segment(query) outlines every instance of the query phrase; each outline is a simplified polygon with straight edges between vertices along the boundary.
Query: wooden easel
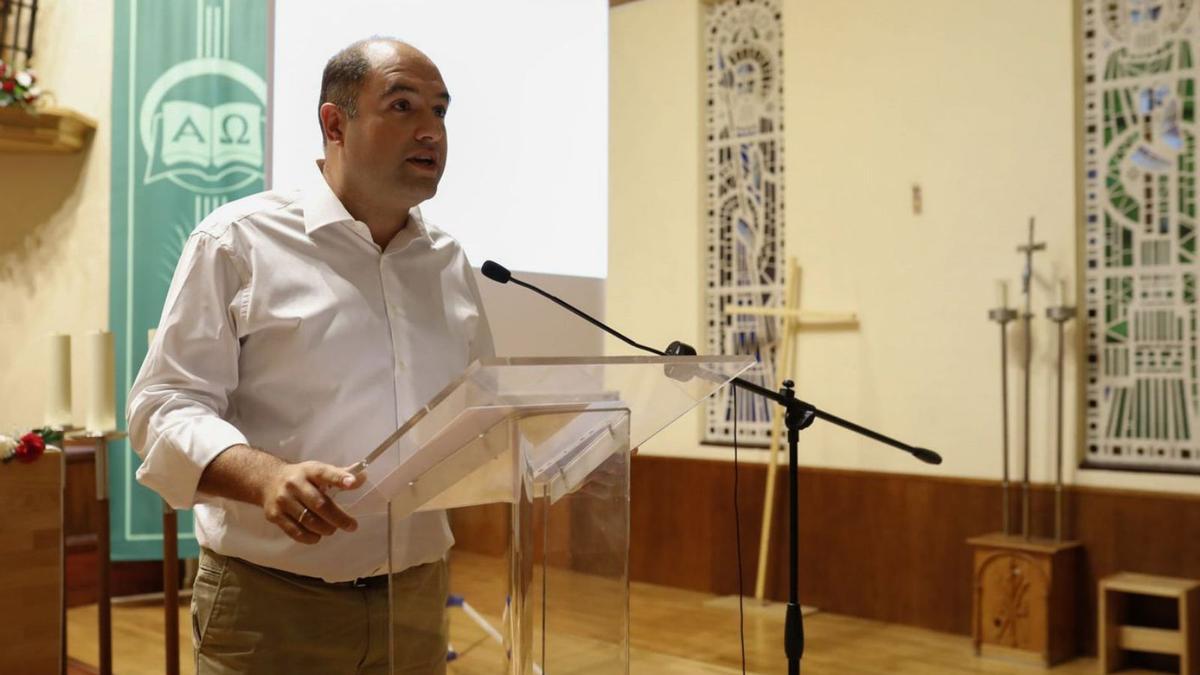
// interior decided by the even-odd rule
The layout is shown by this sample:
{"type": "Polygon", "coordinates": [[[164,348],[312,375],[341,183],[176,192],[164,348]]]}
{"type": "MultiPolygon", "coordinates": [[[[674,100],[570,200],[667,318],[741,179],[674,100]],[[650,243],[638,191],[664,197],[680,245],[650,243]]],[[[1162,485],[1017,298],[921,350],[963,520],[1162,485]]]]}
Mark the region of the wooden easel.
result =
{"type": "MultiPolygon", "coordinates": [[[[764,316],[780,318],[777,370],[780,379],[793,379],[795,342],[799,333],[804,330],[825,330],[854,329],[858,327],[858,316],[854,313],[841,313],[800,310],[801,269],[795,258],[788,258],[787,278],[784,308],[746,307],[727,305],[724,312],[728,315],[741,316],[764,316]]],[[[760,539],[759,555],[754,597],[760,602],[764,600],[773,510],[775,484],[783,430],[783,415],[775,414],[772,418],[772,425],[769,446],[769,458],[760,539]]]]}

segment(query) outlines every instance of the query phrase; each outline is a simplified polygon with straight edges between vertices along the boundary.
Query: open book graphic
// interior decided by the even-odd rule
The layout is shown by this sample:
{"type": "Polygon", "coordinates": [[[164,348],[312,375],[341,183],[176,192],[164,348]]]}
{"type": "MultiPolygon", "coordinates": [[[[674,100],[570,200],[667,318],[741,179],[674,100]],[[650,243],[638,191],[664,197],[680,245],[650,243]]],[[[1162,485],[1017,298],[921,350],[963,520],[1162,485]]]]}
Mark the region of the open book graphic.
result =
{"type": "Polygon", "coordinates": [[[263,156],[261,106],[254,103],[227,103],[211,107],[187,101],[174,100],[163,102],[161,124],[161,159],[168,166],[186,162],[212,169],[224,167],[233,163],[245,163],[257,168],[262,166],[263,156]]]}

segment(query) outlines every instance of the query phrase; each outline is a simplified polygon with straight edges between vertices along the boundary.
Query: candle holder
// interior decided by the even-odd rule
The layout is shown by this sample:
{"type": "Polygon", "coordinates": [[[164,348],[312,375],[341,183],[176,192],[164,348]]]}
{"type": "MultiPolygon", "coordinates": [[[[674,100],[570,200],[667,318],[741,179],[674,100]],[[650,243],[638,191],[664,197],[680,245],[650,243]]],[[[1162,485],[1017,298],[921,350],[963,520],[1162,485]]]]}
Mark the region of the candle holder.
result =
{"type": "Polygon", "coordinates": [[[1000,328],[1001,374],[1002,462],[1002,530],[1004,534],[1011,534],[1011,516],[1009,474],[1009,439],[1007,422],[1008,418],[1008,371],[1007,324],[1015,320],[1019,313],[1014,309],[1002,306],[988,310],[988,318],[998,324],[1000,328]]]}
{"type": "Polygon", "coordinates": [[[1055,540],[1061,542],[1064,536],[1063,515],[1062,475],[1063,455],[1063,421],[1065,338],[1065,323],[1076,317],[1076,307],[1064,305],[1047,307],[1046,316],[1058,326],[1057,378],[1057,412],[1056,469],[1055,492],[1055,517],[1054,536],[1055,540]]]}

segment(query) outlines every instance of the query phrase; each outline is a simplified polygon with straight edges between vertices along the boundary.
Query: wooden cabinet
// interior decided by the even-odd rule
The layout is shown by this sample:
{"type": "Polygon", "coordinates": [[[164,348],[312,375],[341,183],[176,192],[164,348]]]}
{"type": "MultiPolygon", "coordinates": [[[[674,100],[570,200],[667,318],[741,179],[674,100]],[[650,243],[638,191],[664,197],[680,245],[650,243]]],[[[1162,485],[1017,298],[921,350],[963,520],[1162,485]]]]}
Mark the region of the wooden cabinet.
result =
{"type": "Polygon", "coordinates": [[[0,465],[0,562],[0,617],[4,617],[4,626],[0,633],[0,673],[57,673],[64,655],[63,588],[63,548],[62,544],[64,461],[61,452],[47,452],[37,460],[27,464],[15,462],[0,465]]]}
{"type": "Polygon", "coordinates": [[[1081,547],[1078,542],[1064,542],[999,534],[991,534],[967,540],[973,548],[973,597],[972,622],[974,645],[977,654],[1030,662],[1049,667],[1073,657],[1077,651],[1076,613],[1079,601],[1077,590],[1081,547]]]}

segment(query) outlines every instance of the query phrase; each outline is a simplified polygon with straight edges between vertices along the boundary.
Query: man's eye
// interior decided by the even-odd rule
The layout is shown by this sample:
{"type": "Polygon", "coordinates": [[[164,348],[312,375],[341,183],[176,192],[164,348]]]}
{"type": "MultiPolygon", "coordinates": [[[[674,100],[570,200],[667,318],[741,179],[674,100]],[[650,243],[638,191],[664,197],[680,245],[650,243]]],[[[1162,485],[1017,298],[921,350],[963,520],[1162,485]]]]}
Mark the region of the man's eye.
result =
{"type": "Polygon", "coordinates": [[[434,108],[435,115],[440,118],[445,118],[447,114],[447,108],[439,106],[434,108]]]}
{"type": "Polygon", "coordinates": [[[399,110],[408,110],[410,107],[408,100],[401,99],[396,101],[393,105],[393,107],[399,110]]]}

